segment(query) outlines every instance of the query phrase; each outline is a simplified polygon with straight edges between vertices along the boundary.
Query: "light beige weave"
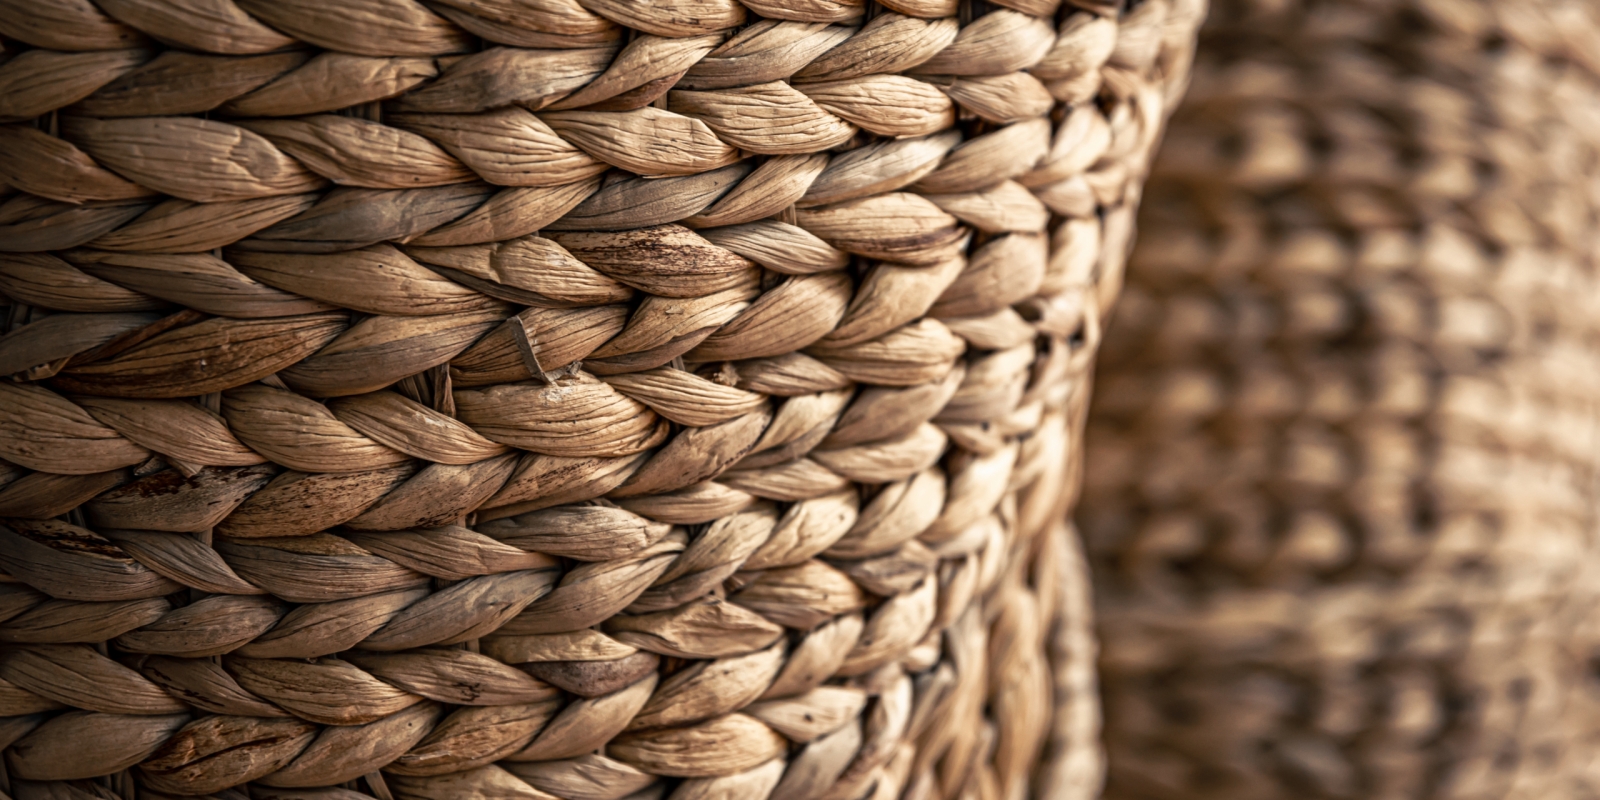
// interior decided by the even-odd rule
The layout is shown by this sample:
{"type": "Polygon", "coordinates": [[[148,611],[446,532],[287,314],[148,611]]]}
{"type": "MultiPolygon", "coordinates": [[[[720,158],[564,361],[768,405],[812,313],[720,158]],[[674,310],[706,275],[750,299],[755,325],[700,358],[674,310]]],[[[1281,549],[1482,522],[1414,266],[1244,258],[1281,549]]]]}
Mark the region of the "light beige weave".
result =
{"type": "Polygon", "coordinates": [[[1114,293],[1149,152],[1182,85],[1200,9],[1198,0],[1000,0],[437,0],[0,0],[0,291],[9,302],[0,352],[0,654],[0,789],[17,800],[124,798],[635,800],[1090,797],[1100,778],[1086,589],[1065,490],[1103,303],[1114,293]]]}

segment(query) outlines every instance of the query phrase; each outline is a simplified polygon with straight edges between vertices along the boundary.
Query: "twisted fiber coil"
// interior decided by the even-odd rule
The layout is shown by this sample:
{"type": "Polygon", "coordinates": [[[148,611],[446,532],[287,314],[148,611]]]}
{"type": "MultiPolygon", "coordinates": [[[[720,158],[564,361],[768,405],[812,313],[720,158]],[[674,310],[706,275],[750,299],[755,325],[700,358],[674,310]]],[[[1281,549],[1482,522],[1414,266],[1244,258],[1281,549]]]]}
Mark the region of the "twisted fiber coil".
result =
{"type": "Polygon", "coordinates": [[[1065,513],[1101,306],[1115,289],[1149,152],[1184,78],[1200,7],[1190,0],[1105,1],[603,0],[0,0],[0,117],[0,288],[12,303],[0,351],[0,517],[0,787],[18,800],[205,795],[220,798],[954,798],[1089,797],[1100,781],[1086,583],[1065,513]]]}
{"type": "Polygon", "coordinates": [[[1600,796],[1595,759],[1594,621],[1600,482],[1600,8],[1590,2],[1471,0],[1224,1],[1211,14],[1188,103],[1175,120],[1149,186],[1144,235],[1106,345],[1091,419],[1083,523],[1099,596],[1112,798],[1588,798],[1600,796]]]}

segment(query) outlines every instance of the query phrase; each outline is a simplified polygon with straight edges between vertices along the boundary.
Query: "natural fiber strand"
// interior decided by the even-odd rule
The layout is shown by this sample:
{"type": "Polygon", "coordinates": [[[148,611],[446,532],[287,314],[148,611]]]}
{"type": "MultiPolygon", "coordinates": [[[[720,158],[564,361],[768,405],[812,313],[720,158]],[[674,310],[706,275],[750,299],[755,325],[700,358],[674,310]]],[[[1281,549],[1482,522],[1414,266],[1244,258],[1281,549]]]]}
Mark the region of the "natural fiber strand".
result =
{"type": "Polygon", "coordinates": [[[713,0],[0,0],[0,289],[7,301],[0,368],[0,791],[17,800],[566,798],[570,800],[1092,797],[1100,779],[1087,588],[1068,512],[1098,321],[1116,288],[1149,153],[1186,78],[1199,1],[713,0]]]}
{"type": "Polygon", "coordinates": [[[1207,23],[1189,99],[1175,120],[1149,186],[1141,241],[1100,362],[1082,518],[1099,598],[1111,781],[1107,796],[1116,800],[1316,798],[1590,798],[1598,795],[1595,594],[1600,537],[1600,7],[1561,0],[1222,0],[1207,23]]]}

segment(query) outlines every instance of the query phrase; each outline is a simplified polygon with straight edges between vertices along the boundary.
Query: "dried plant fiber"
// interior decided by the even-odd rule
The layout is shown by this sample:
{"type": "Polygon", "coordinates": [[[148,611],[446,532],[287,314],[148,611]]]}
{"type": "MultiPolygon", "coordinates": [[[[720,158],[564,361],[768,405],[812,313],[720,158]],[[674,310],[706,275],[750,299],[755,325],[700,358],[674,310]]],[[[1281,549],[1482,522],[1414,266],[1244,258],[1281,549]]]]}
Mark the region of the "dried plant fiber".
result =
{"type": "Polygon", "coordinates": [[[1120,274],[1147,160],[1186,76],[1201,0],[682,0],[0,0],[0,292],[6,301],[0,362],[0,791],[14,800],[252,800],[1090,798],[1101,775],[1085,570],[1069,523],[1089,365],[1120,274]]]}
{"type": "Polygon", "coordinates": [[[1148,189],[1141,241],[1103,353],[1092,414],[1082,526],[1094,569],[1104,660],[1111,799],[1593,798],[1598,795],[1595,573],[1600,561],[1600,63],[1600,4],[1559,0],[1223,0],[1212,8],[1188,102],[1174,120],[1148,189]]]}

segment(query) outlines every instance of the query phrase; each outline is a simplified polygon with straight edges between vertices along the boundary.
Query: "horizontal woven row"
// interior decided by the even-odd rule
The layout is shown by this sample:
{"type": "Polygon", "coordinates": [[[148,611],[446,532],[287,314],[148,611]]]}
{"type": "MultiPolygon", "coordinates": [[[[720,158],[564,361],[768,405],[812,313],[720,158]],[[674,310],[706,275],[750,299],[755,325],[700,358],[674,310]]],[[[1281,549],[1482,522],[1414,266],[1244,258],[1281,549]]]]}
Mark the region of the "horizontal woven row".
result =
{"type": "MultiPolygon", "coordinates": [[[[388,38],[399,52],[367,53],[297,50],[248,57],[128,48],[127,40],[90,52],[28,51],[0,66],[0,117],[27,119],[59,111],[69,116],[46,132],[23,124],[4,127],[0,176],[15,187],[60,202],[127,201],[157,193],[198,202],[242,201],[302,193],[327,184],[408,190],[483,180],[500,186],[545,187],[571,184],[615,166],[643,176],[694,176],[738,161],[741,152],[779,155],[817,153],[845,143],[860,132],[892,137],[933,134],[953,126],[956,109],[1000,125],[1044,117],[1057,101],[1076,103],[1094,96],[1104,63],[1135,70],[1152,60],[1161,41],[1161,13],[1140,14],[1124,27],[1092,14],[1075,15],[1060,26],[1025,12],[1000,8],[962,29],[953,18],[925,19],[886,11],[859,28],[829,20],[765,21],[731,32],[741,19],[719,20],[702,31],[648,34],[575,50],[495,47],[467,56],[408,51],[405,37],[388,38]],[[326,113],[391,99],[364,117],[326,113]]],[[[58,47],[18,5],[0,31],[41,47],[58,47]]],[[[302,28],[325,28],[325,16],[351,16],[351,10],[305,6],[280,9],[302,28]]],[[[78,26],[114,23],[84,2],[78,26]]],[[[371,5],[405,6],[396,0],[370,0],[371,5]]]]}
{"type": "Polygon", "coordinates": [[[634,800],[1093,797],[1100,777],[1087,588],[1075,533],[1065,522],[1099,321],[1118,281],[1146,161],[1185,78],[1199,2],[758,0],[643,3],[614,0],[0,0],[0,291],[8,302],[0,358],[0,790],[19,800],[163,798],[634,800]]]}

